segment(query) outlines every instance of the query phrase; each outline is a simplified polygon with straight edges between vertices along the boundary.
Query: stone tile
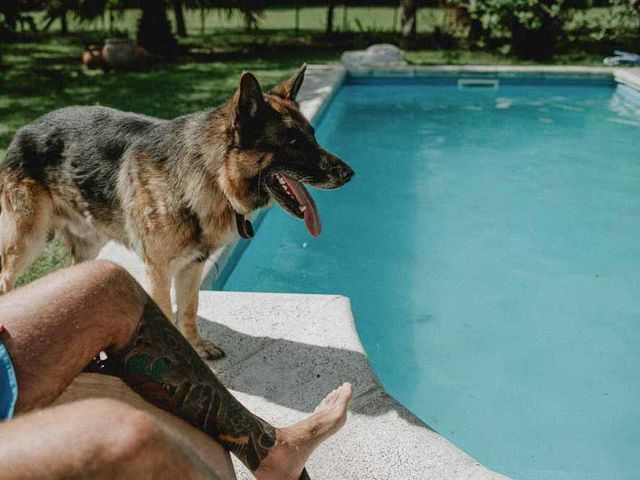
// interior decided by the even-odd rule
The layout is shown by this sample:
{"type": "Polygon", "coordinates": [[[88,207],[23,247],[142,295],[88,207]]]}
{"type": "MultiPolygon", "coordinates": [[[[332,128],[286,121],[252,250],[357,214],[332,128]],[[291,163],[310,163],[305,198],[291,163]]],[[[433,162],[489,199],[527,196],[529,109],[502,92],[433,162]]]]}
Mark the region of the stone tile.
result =
{"type": "Polygon", "coordinates": [[[367,358],[363,353],[326,346],[321,347],[287,340],[279,339],[233,367],[222,371],[220,377],[224,384],[234,390],[261,397],[267,401],[283,406],[305,412],[311,412],[326,394],[344,382],[353,383],[355,397],[377,386],[377,380],[369,365],[367,358]]]}
{"type": "Polygon", "coordinates": [[[334,439],[319,448],[308,464],[309,473],[320,478],[332,478],[380,480],[393,479],[498,479],[504,477],[488,470],[424,424],[379,388],[369,394],[365,401],[355,401],[346,426],[334,439]]]}
{"type": "MultiPolygon", "coordinates": [[[[380,388],[376,388],[353,402],[345,427],[316,450],[307,465],[310,476],[317,479],[372,480],[475,479],[505,479],[502,475],[488,470],[424,424],[401,406],[380,388]]],[[[234,391],[239,399],[263,417],[280,426],[297,422],[307,415],[293,409],[264,402],[261,398],[234,391]]],[[[254,477],[238,462],[234,462],[238,479],[248,480],[254,477]]]]}
{"type": "Polygon", "coordinates": [[[635,68],[619,68],[615,69],[615,80],[630,87],[640,91],[640,67],[635,68]]]}
{"type": "Polygon", "coordinates": [[[223,292],[201,292],[199,327],[204,337],[213,341],[228,353],[225,358],[210,364],[230,388],[262,397],[279,404],[305,411],[311,411],[324,394],[345,381],[353,382],[357,395],[377,385],[377,380],[370,367],[354,327],[349,300],[342,296],[245,293],[223,292]]]}
{"type": "MultiPolygon", "coordinates": [[[[309,415],[326,393],[345,381],[353,382],[355,390],[348,423],[342,431],[319,448],[307,465],[312,478],[369,479],[453,479],[457,478],[490,479],[503,477],[488,470],[428,427],[384,392],[370,366],[354,328],[348,299],[340,296],[218,292],[202,292],[200,315],[204,332],[208,328],[218,329],[221,345],[226,348],[230,358],[227,364],[212,363],[223,382],[243,404],[260,416],[277,426],[290,425],[309,415]]],[[[236,463],[238,479],[252,478],[249,472],[236,463]]]]}

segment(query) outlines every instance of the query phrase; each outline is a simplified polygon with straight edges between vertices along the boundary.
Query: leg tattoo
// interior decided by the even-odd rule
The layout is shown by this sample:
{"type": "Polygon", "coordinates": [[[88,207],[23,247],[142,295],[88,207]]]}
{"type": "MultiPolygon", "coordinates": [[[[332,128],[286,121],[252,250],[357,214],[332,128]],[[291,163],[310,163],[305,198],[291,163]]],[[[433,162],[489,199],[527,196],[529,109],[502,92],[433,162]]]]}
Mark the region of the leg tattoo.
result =
{"type": "Polygon", "coordinates": [[[109,363],[115,362],[121,378],[132,388],[147,400],[159,407],[177,415],[208,434],[237,456],[251,471],[255,471],[276,442],[276,431],[271,425],[254,415],[241,405],[219,381],[186,340],[153,302],[148,299],[138,326],[128,346],[111,356],[109,363]]]}

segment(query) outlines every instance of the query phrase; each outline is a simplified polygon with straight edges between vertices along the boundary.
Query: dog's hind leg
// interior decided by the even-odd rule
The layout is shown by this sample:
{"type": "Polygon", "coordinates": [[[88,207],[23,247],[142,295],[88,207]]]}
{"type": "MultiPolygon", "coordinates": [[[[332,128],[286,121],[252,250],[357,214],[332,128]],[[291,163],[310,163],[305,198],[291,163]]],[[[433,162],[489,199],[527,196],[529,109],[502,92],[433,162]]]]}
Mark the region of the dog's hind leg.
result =
{"type": "Polygon", "coordinates": [[[0,294],[11,290],[18,278],[42,252],[51,229],[52,211],[52,202],[48,191],[38,182],[32,179],[9,173],[2,178],[2,192],[0,196],[0,253],[2,261],[0,275],[0,294]]]}
{"type": "Polygon", "coordinates": [[[176,318],[178,326],[181,332],[185,337],[189,341],[200,356],[206,359],[217,359],[223,357],[224,353],[221,349],[210,342],[202,338],[198,332],[196,323],[199,297],[199,290],[204,264],[204,262],[198,261],[188,265],[177,274],[175,283],[176,289],[176,301],[177,305],[176,318]]]}

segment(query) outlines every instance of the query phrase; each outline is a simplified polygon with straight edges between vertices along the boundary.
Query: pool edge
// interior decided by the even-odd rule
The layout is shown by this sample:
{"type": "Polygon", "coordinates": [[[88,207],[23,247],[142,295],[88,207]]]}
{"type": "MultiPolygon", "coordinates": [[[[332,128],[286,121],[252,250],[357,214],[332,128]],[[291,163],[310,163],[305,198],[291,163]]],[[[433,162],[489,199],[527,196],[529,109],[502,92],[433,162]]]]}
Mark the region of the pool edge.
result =
{"type": "MultiPolygon", "coordinates": [[[[617,68],[601,66],[558,66],[554,65],[542,66],[467,65],[444,65],[422,66],[409,65],[386,68],[348,68],[338,63],[331,64],[308,64],[305,79],[299,94],[299,101],[302,112],[312,123],[319,123],[332,100],[349,77],[436,77],[474,74],[501,77],[512,77],[538,75],[546,78],[581,77],[609,78],[614,82],[626,85],[640,92],[640,68],[617,68]]],[[[205,264],[201,284],[203,289],[221,289],[230,273],[228,263],[238,245],[237,241],[232,244],[217,250],[205,264]],[[217,281],[221,274],[223,282],[217,281]]],[[[261,222],[266,211],[262,211],[257,214],[258,222],[261,222]]]]}
{"type": "MultiPolygon", "coordinates": [[[[317,122],[321,120],[332,100],[343,85],[353,76],[378,77],[434,77],[467,75],[490,76],[498,78],[509,78],[534,75],[544,78],[610,78],[613,83],[620,83],[640,91],[640,69],[601,67],[563,66],[524,67],[502,66],[434,66],[422,67],[410,66],[387,69],[350,70],[339,64],[330,65],[309,65],[308,72],[313,74],[310,86],[306,77],[301,93],[301,109],[310,121],[317,122]]],[[[458,478],[505,478],[500,473],[490,470],[454,444],[449,440],[435,431],[407,409],[389,393],[384,388],[373,371],[373,367],[369,363],[369,368],[375,377],[377,384],[374,395],[378,394],[384,396],[406,415],[429,430],[452,451],[449,460],[455,457],[454,451],[465,455],[472,461],[474,471],[458,471],[458,478]]],[[[356,328],[353,314],[349,311],[351,327],[357,338],[357,347],[366,355],[356,328]]],[[[400,452],[417,445],[407,438],[407,442],[399,441],[396,446],[400,452]]],[[[229,266],[219,262],[210,267],[218,272],[229,266]]],[[[211,286],[213,282],[211,277],[203,277],[203,286],[211,286]]],[[[224,263],[232,256],[228,253],[224,257],[220,257],[224,263]]],[[[426,472],[432,478],[436,478],[435,472],[426,472]]],[[[401,421],[403,415],[399,415],[394,421],[401,421]]],[[[235,249],[235,245],[226,248],[230,250],[235,249]]],[[[252,295],[248,293],[236,293],[240,295],[252,295]]],[[[260,212],[261,217],[267,212],[260,212]]],[[[411,463],[411,458],[404,460],[411,463]]]]}
{"type": "MultiPolygon", "coordinates": [[[[199,326],[205,337],[218,340],[220,345],[230,353],[227,357],[212,364],[221,379],[246,406],[277,425],[292,424],[307,416],[326,393],[346,380],[354,385],[354,396],[346,426],[338,434],[315,452],[307,465],[312,478],[434,479],[504,479],[503,475],[490,470],[429,427],[385,391],[369,362],[356,329],[349,298],[338,295],[202,291],[199,311],[199,326]]],[[[254,478],[239,463],[235,461],[238,480],[254,478]]]]}
{"type": "MultiPolygon", "coordinates": [[[[456,75],[469,73],[511,75],[538,74],[555,76],[570,75],[584,75],[609,76],[615,81],[640,91],[640,68],[628,69],[601,67],[556,67],[452,66],[418,67],[410,66],[399,68],[370,71],[366,74],[361,71],[349,71],[338,63],[329,65],[308,65],[307,77],[300,94],[302,112],[314,122],[321,118],[331,101],[349,75],[400,76],[456,75]]],[[[448,446],[444,451],[449,451],[451,455],[436,455],[434,461],[441,462],[442,466],[451,461],[453,455],[466,459],[463,463],[469,468],[457,469],[461,466],[456,464],[456,476],[443,476],[433,475],[428,478],[504,478],[474,460],[444,437],[434,432],[435,441],[448,446]]],[[[376,386],[358,397],[397,406],[397,415],[389,420],[389,425],[394,426],[400,421],[414,425],[419,424],[427,431],[433,432],[431,428],[412,414],[383,389],[376,376],[376,386]]],[[[130,271],[141,284],[147,285],[142,264],[136,256],[118,245],[111,242],[101,253],[100,258],[109,259],[121,264],[130,271]]],[[[216,277],[226,268],[236,244],[218,250],[206,263],[200,287],[210,288],[216,277]]],[[[412,452],[421,457],[422,462],[431,452],[425,454],[424,449],[431,448],[431,444],[416,445],[411,438],[400,439],[392,446],[399,451],[412,452]]],[[[351,340],[351,350],[364,352],[353,321],[353,315],[349,308],[348,314],[343,314],[338,328],[348,328],[355,332],[356,340],[351,340]]],[[[201,294],[206,305],[208,298],[221,295],[240,295],[234,297],[234,301],[244,301],[254,295],[268,295],[262,294],[202,291],[201,294]]],[[[364,408],[365,399],[354,404],[354,409],[364,408]]],[[[233,383],[234,379],[230,372],[221,379],[233,383]]],[[[369,467],[362,471],[373,473],[369,478],[380,478],[369,467]]],[[[383,460],[373,458],[369,460],[370,467],[383,460]]],[[[341,448],[348,452],[350,446],[346,444],[341,448]]],[[[369,459],[358,459],[357,463],[364,463],[369,459]]],[[[326,335],[336,334],[327,328],[326,335]]],[[[234,322],[243,315],[234,316],[234,322]]],[[[315,341],[324,341],[321,337],[315,341]]],[[[373,372],[370,364],[368,368],[373,372]]]]}

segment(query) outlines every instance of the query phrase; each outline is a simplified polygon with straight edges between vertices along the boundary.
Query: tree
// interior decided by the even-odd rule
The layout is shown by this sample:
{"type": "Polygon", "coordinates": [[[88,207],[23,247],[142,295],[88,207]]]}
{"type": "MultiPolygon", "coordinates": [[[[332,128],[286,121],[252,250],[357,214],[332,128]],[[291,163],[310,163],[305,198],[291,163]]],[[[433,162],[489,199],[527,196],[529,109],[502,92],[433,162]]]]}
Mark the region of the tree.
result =
{"type": "Polygon", "coordinates": [[[417,44],[417,8],[418,0],[401,0],[401,7],[402,11],[401,22],[401,27],[402,39],[401,44],[404,49],[414,49],[417,44]]]}
{"type": "Polygon", "coordinates": [[[246,31],[257,29],[260,16],[262,15],[264,10],[268,5],[268,0],[235,0],[235,3],[244,19],[246,31]]]}
{"type": "Polygon", "coordinates": [[[470,33],[470,40],[478,41],[487,44],[495,40],[495,36],[505,32],[510,33],[510,42],[511,52],[521,59],[546,60],[552,57],[560,40],[564,34],[563,28],[568,16],[568,10],[565,6],[566,0],[453,0],[459,9],[460,14],[466,18],[471,28],[470,33]]]}
{"type": "MultiPolygon", "coordinates": [[[[162,56],[170,56],[176,53],[178,44],[172,33],[166,10],[168,0],[139,0],[139,6],[142,12],[138,22],[137,37],[137,43],[150,53],[162,56]]],[[[64,5],[65,11],[71,11],[81,20],[92,20],[103,15],[108,10],[126,8],[131,4],[130,0],[52,0],[50,4],[58,3],[64,5]]],[[[178,0],[181,7],[183,0],[178,0]]]]}
{"type": "Polygon", "coordinates": [[[334,0],[328,0],[328,7],[326,21],[326,34],[330,36],[333,32],[334,28],[334,12],[335,4],[334,0]]]}
{"type": "Polygon", "coordinates": [[[55,20],[60,20],[61,34],[67,34],[69,30],[68,27],[68,13],[81,8],[81,0],[51,0],[46,3],[46,15],[47,21],[42,30],[48,30],[55,20]]]}
{"type": "Polygon", "coordinates": [[[0,38],[10,36],[16,33],[19,27],[23,30],[25,23],[32,31],[36,31],[35,23],[30,15],[26,15],[25,12],[29,11],[29,7],[31,7],[26,0],[16,0],[6,1],[0,0],[0,38]]]}
{"type": "Polygon", "coordinates": [[[635,34],[631,34],[636,41],[640,41],[640,0],[611,0],[611,5],[610,10],[612,19],[603,34],[606,38],[615,39],[627,32],[633,32],[635,28],[635,34]]]}
{"type": "Polygon", "coordinates": [[[164,56],[170,56],[176,53],[177,47],[177,41],[171,31],[171,26],[166,13],[165,4],[164,0],[141,0],[140,5],[142,10],[142,14],[138,22],[137,43],[146,50],[151,53],[164,56]]]}
{"type": "Polygon", "coordinates": [[[174,12],[176,23],[176,32],[179,37],[186,37],[187,33],[184,15],[183,0],[172,0],[174,12]]]}

